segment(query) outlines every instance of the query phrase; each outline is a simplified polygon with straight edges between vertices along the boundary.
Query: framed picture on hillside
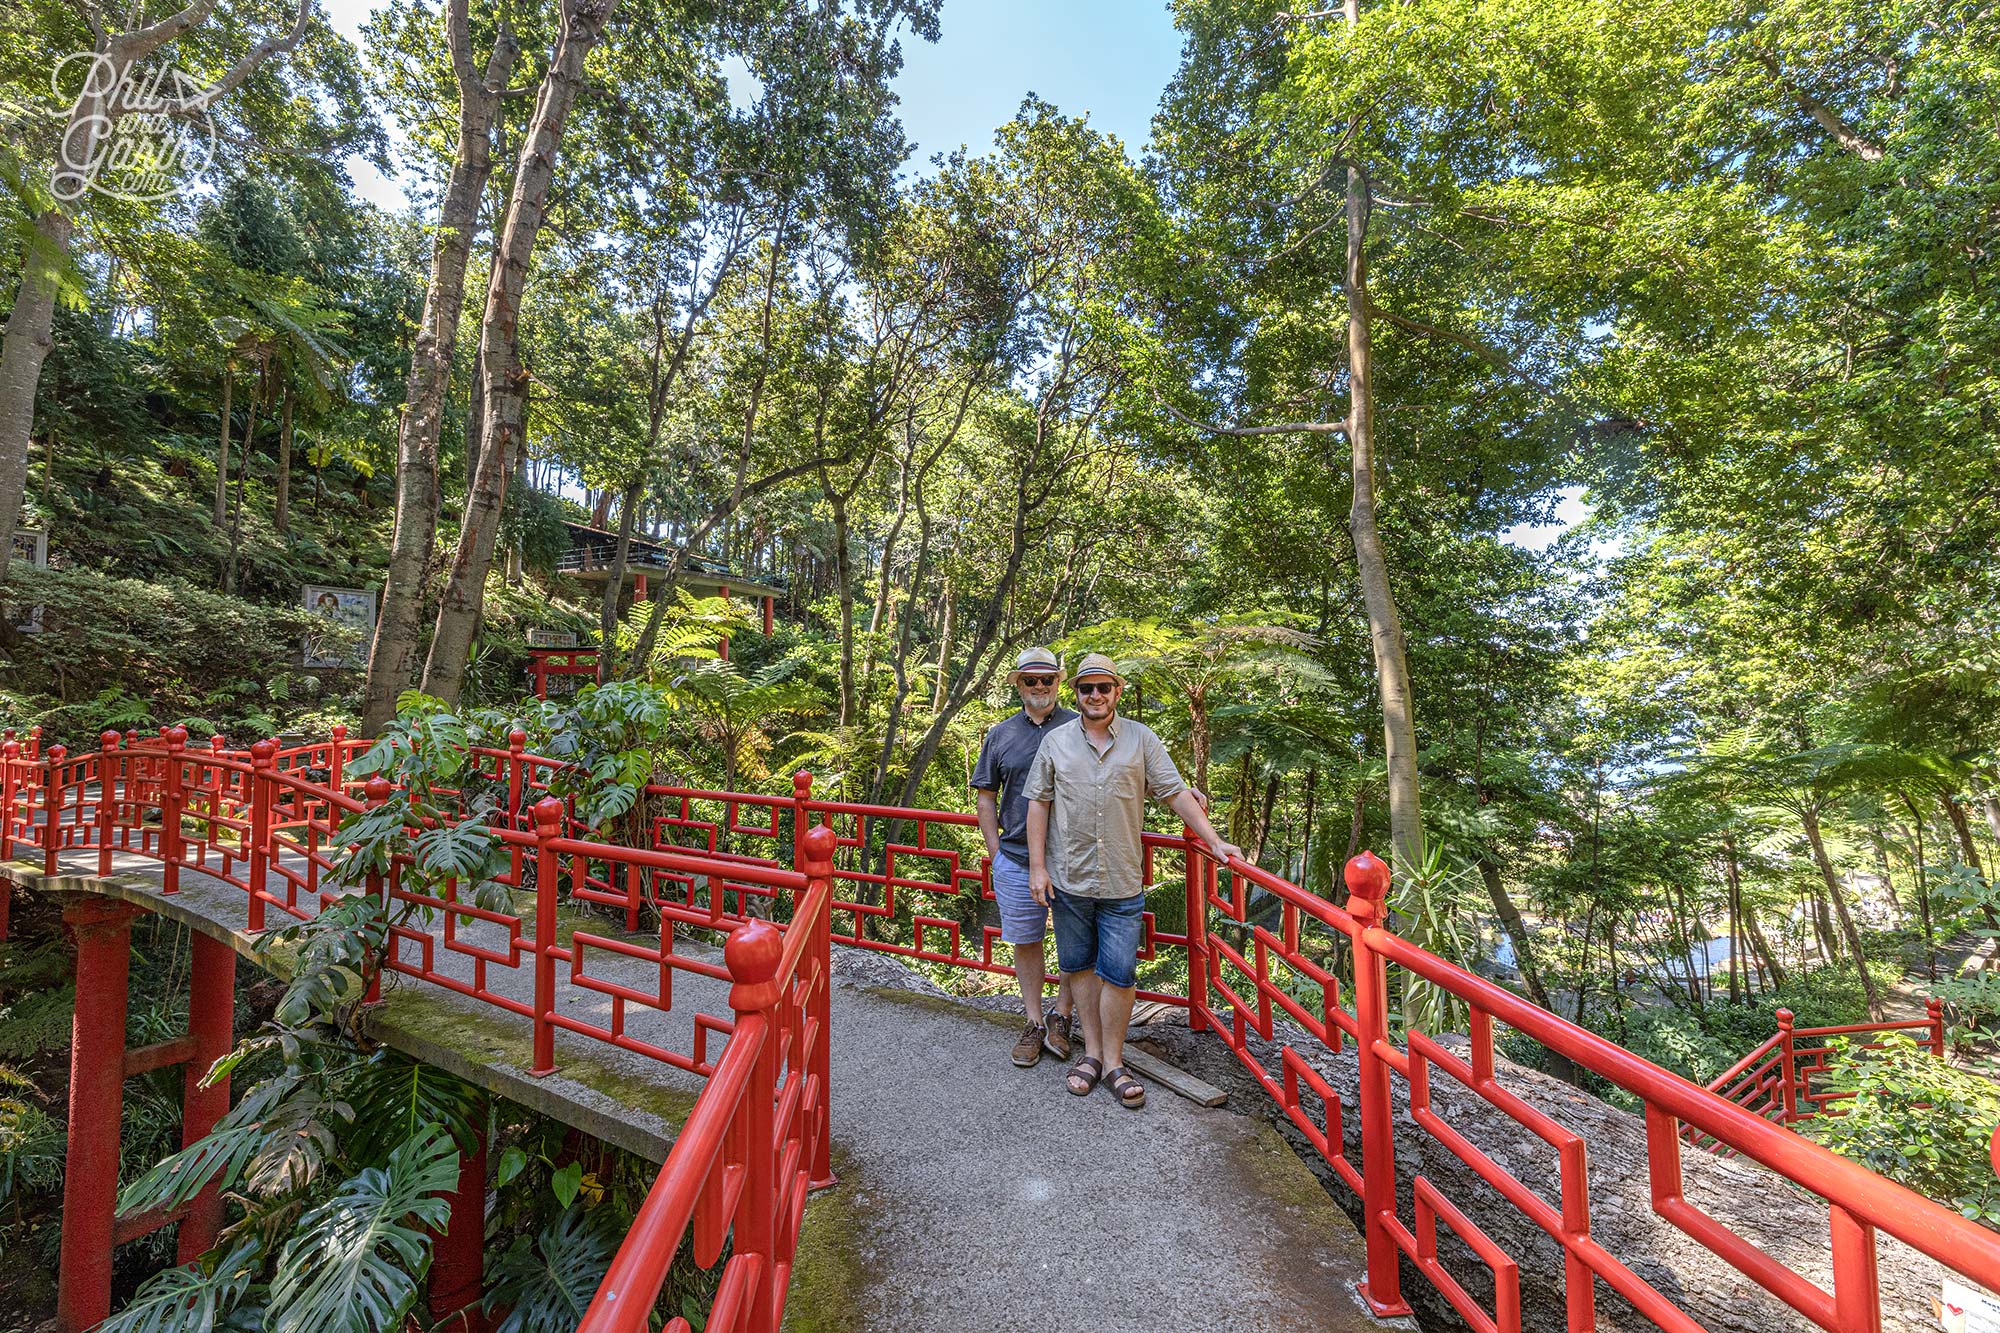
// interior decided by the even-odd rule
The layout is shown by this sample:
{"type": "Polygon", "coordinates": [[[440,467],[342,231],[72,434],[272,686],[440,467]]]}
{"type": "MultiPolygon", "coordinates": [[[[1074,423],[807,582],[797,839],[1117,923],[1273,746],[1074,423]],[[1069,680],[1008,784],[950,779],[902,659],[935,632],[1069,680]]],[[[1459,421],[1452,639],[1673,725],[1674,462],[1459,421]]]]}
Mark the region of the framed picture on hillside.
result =
{"type": "Polygon", "coordinates": [[[302,647],[304,666],[321,668],[366,669],[376,616],[376,594],[375,590],[304,585],[301,596],[304,609],[331,620],[340,630],[336,633],[308,633],[302,647]]]}
{"type": "MultiPolygon", "coordinates": [[[[16,528],[11,560],[44,568],[48,566],[48,535],[45,530],[16,528]]],[[[43,627],[43,607],[39,604],[26,610],[26,614],[13,626],[18,633],[39,633],[43,627]]]]}

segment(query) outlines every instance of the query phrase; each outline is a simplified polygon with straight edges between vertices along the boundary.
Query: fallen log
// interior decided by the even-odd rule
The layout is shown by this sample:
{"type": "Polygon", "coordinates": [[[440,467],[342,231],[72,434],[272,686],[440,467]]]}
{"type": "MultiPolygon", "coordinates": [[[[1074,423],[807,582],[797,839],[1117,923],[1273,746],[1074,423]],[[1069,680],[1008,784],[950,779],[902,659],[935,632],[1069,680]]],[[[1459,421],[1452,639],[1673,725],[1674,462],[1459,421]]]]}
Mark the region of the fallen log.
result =
{"type": "MultiPolygon", "coordinates": [[[[1652,1211],[1643,1120],[1569,1084],[1495,1056],[1496,1075],[1505,1088],[1586,1141],[1591,1236],[1709,1333],[1768,1333],[1819,1327],[1718,1255],[1652,1211]]],[[[1393,1083],[1399,1218],[1412,1225],[1414,1181],[1421,1175],[1519,1267],[1522,1328],[1533,1333],[1564,1333],[1568,1329],[1563,1250],[1559,1243],[1409,1116],[1407,1084],[1398,1076],[1393,1083]]],[[[1828,1290],[1831,1280],[1828,1211],[1822,1199],[1748,1159],[1720,1157],[1683,1145],[1684,1192],[1687,1200],[1775,1261],[1828,1290]]],[[[1268,1117],[1359,1227],[1362,1203],[1218,1036],[1158,1023],[1134,1032],[1132,1039],[1227,1092],[1230,1109],[1268,1117]]],[[[1552,1206],[1559,1206],[1556,1151],[1514,1119],[1439,1070],[1430,1077],[1431,1106],[1443,1121],[1552,1206]]],[[[1940,1328],[1935,1313],[1944,1268],[1886,1235],[1877,1242],[1884,1333],[1922,1333],[1940,1328]]],[[[1345,1157],[1358,1168],[1361,1161],[1356,1059],[1351,1046],[1336,1054],[1280,1020],[1272,1043],[1249,1037],[1250,1051],[1272,1077],[1282,1080],[1280,1051],[1286,1042],[1336,1091],[1345,1157]]],[[[1490,1316],[1495,1285],[1490,1269],[1439,1217],[1438,1256],[1448,1272],[1490,1316]]],[[[1437,1287],[1405,1256],[1401,1264],[1403,1293],[1427,1331],[1468,1328],[1437,1287]]],[[[1597,1329],[1637,1332],[1659,1327],[1599,1280],[1595,1284],[1597,1329]]],[[[1327,1122],[1318,1100],[1306,1094],[1306,1110],[1316,1125],[1327,1122]]],[[[1441,1043],[1464,1056],[1463,1037],[1441,1043]]]]}

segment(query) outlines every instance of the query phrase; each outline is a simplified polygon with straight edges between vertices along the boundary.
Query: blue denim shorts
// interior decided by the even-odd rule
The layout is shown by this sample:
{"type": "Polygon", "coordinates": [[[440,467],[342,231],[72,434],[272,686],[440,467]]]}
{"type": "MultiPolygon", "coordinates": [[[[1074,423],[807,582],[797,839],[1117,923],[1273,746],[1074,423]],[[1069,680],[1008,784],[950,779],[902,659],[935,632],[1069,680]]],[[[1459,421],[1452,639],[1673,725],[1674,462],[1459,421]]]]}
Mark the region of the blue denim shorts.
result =
{"type": "Polygon", "coordinates": [[[1035,902],[1030,891],[1028,866],[1011,858],[1004,849],[991,860],[990,879],[1000,918],[1000,940],[1011,945],[1038,945],[1044,941],[1048,932],[1050,907],[1035,902]]]}
{"type": "Polygon", "coordinates": [[[1143,930],[1144,894],[1110,900],[1072,895],[1058,890],[1053,893],[1054,924],[1060,970],[1065,973],[1093,971],[1109,985],[1124,988],[1135,986],[1137,957],[1143,930]]]}

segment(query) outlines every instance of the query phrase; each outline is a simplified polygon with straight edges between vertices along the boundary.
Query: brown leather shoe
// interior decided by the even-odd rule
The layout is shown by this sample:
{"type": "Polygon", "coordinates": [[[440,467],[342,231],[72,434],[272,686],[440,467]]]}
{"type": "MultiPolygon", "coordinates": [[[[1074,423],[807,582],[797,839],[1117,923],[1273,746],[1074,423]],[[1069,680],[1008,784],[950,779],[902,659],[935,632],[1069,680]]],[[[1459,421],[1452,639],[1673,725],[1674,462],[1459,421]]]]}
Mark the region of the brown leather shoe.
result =
{"type": "Polygon", "coordinates": [[[1042,1047],[1060,1061],[1068,1062],[1072,1053],[1071,1020],[1068,1016],[1050,1014],[1045,1016],[1045,1030],[1042,1037],[1042,1047]]]}
{"type": "Polygon", "coordinates": [[[1013,1047],[1012,1054],[1013,1063],[1018,1067],[1026,1068],[1038,1063],[1043,1046],[1045,1033],[1041,1025],[1029,1023],[1025,1026],[1022,1034],[1013,1047]]]}

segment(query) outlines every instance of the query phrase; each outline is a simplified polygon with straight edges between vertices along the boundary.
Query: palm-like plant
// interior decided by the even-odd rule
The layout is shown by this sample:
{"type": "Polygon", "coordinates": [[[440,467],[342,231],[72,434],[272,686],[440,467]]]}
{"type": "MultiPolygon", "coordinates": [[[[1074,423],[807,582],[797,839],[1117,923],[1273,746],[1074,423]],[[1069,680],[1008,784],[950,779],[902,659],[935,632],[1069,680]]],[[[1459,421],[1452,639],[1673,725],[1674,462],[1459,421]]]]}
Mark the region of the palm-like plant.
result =
{"type": "Polygon", "coordinates": [[[1280,681],[1301,687],[1321,681],[1326,673],[1307,653],[1320,642],[1316,636],[1297,629],[1228,616],[1190,629],[1155,619],[1105,621],[1072,638],[1071,648],[1103,650],[1118,658],[1122,669],[1143,687],[1160,689],[1186,710],[1190,764],[1196,788],[1206,792],[1215,710],[1255,681],[1267,686],[1280,681]]]}
{"type": "MultiPolygon", "coordinates": [[[[628,679],[654,680],[661,672],[673,670],[684,663],[717,659],[719,640],[751,631],[757,624],[740,605],[721,597],[698,598],[685,587],[674,587],[674,601],[662,614],[647,661],[631,663],[622,673],[628,679]]],[[[654,611],[653,603],[635,601],[618,628],[616,647],[621,657],[636,651],[654,611]]]]}
{"type": "Polygon", "coordinates": [[[746,677],[731,662],[722,661],[700,662],[675,681],[672,687],[675,698],[698,717],[701,734],[721,751],[725,768],[725,790],[735,790],[740,773],[770,746],[765,727],[783,718],[807,714],[824,702],[820,691],[792,677],[793,663],[778,662],[746,677]]]}

